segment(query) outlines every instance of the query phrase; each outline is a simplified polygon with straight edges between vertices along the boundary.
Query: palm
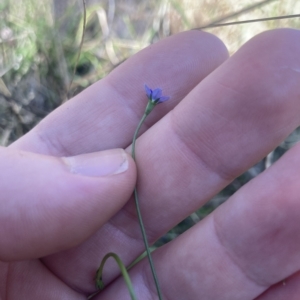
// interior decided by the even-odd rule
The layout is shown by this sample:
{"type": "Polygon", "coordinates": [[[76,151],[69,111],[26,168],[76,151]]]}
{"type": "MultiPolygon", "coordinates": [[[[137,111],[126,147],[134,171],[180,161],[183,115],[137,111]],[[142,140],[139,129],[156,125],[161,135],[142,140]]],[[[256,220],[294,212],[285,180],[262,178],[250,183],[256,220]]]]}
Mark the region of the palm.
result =
{"type": "Polygon", "coordinates": [[[50,271],[43,264],[40,260],[33,260],[29,261],[10,263],[1,263],[1,278],[7,278],[4,289],[2,289],[1,294],[6,293],[6,298],[2,298],[5,299],[16,300],[21,298],[26,299],[87,299],[83,295],[75,291],[64,283],[50,271]]]}

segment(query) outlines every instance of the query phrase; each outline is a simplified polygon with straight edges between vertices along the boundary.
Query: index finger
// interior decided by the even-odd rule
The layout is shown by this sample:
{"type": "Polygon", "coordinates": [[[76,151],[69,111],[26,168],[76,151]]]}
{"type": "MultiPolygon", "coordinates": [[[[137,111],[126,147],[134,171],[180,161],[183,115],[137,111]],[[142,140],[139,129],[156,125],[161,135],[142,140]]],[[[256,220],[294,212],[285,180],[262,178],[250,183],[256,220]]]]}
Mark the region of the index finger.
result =
{"type": "Polygon", "coordinates": [[[172,96],[172,100],[152,113],[141,132],[147,127],[151,126],[168,112],[204,78],[229,57],[225,46],[216,36],[200,31],[189,31],[168,38],[148,47],[125,62],[105,78],[90,87],[56,110],[43,120],[30,132],[10,146],[12,147],[39,153],[61,156],[72,155],[114,148],[124,148],[130,145],[135,128],[145,108],[147,101],[143,87],[146,82],[150,87],[161,87],[164,93],[172,96]]]}

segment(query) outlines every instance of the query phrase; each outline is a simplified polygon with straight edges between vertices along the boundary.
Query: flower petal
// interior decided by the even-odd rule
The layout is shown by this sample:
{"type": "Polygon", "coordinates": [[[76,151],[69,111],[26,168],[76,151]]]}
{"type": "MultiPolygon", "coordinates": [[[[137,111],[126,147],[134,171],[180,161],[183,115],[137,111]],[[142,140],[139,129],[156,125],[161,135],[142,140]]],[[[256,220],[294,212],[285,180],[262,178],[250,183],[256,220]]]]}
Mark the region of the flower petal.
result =
{"type": "Polygon", "coordinates": [[[152,98],[154,100],[159,100],[160,96],[161,98],[162,93],[162,89],[158,88],[157,87],[154,91],[153,89],[152,98]]]}
{"type": "Polygon", "coordinates": [[[145,83],[144,87],[146,92],[146,94],[150,102],[151,101],[155,106],[155,104],[162,103],[170,99],[170,97],[162,95],[162,89],[160,88],[153,89],[149,88],[145,83]]]}
{"type": "Polygon", "coordinates": [[[167,96],[164,96],[160,97],[158,104],[159,103],[161,103],[166,101],[170,99],[171,98],[167,96]]]}
{"type": "Polygon", "coordinates": [[[150,99],[152,98],[152,93],[153,93],[152,89],[150,89],[145,83],[144,87],[146,92],[146,94],[149,100],[150,99]]]}

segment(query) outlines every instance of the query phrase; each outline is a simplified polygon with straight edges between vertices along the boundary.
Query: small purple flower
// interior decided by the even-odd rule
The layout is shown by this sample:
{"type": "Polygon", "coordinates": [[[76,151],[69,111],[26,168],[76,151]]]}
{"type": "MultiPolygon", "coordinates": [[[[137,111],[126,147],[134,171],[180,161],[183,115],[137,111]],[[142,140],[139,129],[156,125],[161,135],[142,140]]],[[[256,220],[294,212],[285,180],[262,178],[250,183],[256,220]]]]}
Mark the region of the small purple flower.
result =
{"type": "Polygon", "coordinates": [[[151,89],[145,84],[145,88],[146,94],[148,98],[153,104],[157,104],[162,103],[170,99],[170,97],[166,96],[162,96],[162,89],[158,88],[157,88],[153,90],[151,89]]]}

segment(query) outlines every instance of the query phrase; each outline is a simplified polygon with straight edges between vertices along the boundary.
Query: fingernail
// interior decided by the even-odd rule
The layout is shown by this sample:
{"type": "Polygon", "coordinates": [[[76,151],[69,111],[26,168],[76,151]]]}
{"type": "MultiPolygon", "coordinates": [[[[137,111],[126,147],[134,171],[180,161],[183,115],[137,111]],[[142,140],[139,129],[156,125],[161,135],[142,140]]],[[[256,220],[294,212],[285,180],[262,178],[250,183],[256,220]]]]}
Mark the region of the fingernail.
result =
{"type": "Polygon", "coordinates": [[[99,177],[117,174],[124,172],[128,169],[128,161],[126,153],[123,149],[113,149],[115,150],[110,150],[85,154],[80,155],[71,157],[66,157],[62,158],[68,167],[71,172],[79,174],[86,176],[95,177],[99,177]]]}

